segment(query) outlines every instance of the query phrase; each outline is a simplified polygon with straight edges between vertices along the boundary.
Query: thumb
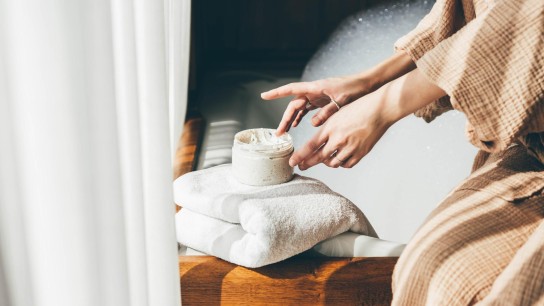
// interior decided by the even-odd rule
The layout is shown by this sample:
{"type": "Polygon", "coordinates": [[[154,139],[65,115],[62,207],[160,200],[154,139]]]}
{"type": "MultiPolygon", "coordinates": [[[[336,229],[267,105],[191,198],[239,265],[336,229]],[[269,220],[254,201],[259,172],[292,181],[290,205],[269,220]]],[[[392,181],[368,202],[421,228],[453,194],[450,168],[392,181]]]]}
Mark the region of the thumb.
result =
{"type": "Polygon", "coordinates": [[[329,103],[318,111],[312,118],[312,124],[316,127],[321,125],[331,116],[338,111],[338,107],[333,103],[329,103]]]}

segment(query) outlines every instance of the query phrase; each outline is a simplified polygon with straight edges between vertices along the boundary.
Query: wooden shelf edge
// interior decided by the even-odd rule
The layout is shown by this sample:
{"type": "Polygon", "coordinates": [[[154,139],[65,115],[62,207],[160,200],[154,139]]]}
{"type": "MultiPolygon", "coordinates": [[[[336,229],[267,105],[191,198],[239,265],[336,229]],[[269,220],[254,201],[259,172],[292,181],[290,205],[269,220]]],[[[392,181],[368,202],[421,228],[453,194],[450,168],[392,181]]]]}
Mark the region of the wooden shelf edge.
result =
{"type": "Polygon", "coordinates": [[[199,149],[203,134],[205,121],[203,117],[197,114],[190,117],[185,121],[182,134],[179,140],[173,167],[174,172],[173,175],[174,180],[184,174],[195,170],[197,165],[199,149]]]}
{"type": "Polygon", "coordinates": [[[391,274],[398,257],[366,257],[346,258],[312,257],[296,256],[278,263],[259,268],[253,269],[242,267],[211,256],[180,256],[179,262],[180,280],[183,302],[192,305],[281,305],[389,305],[392,297],[391,288],[391,274]]]}

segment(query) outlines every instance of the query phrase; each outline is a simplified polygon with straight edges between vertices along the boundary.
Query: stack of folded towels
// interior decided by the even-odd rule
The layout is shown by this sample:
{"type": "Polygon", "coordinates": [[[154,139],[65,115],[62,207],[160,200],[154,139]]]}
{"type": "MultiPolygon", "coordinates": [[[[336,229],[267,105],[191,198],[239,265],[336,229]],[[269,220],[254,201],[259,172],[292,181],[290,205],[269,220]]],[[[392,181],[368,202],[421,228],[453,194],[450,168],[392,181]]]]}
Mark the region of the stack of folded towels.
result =
{"type": "MultiPolygon", "coordinates": [[[[376,233],[362,212],[349,200],[331,190],[320,181],[297,175],[290,182],[269,186],[251,186],[240,183],[231,175],[231,165],[228,164],[186,174],[174,181],[174,192],[175,202],[183,208],[176,214],[177,238],[179,243],[197,250],[246,267],[258,267],[277,262],[310,249],[320,242],[348,231],[369,236],[368,238],[378,241],[376,233]]],[[[350,237],[350,242],[357,238],[350,237]]]]}

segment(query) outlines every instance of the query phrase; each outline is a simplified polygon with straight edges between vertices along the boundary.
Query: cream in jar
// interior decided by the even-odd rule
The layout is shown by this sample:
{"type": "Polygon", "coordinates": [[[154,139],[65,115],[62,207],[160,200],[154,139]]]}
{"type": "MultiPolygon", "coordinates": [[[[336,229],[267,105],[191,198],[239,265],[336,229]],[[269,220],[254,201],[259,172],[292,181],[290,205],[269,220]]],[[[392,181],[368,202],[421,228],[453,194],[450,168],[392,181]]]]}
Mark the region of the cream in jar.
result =
{"type": "Polygon", "coordinates": [[[290,135],[286,133],[278,137],[275,136],[275,130],[262,128],[260,129],[250,129],[239,132],[235,135],[232,156],[232,169],[234,177],[243,184],[259,186],[279,184],[289,181],[293,175],[293,167],[289,166],[289,159],[294,151],[292,139],[290,135]]]}

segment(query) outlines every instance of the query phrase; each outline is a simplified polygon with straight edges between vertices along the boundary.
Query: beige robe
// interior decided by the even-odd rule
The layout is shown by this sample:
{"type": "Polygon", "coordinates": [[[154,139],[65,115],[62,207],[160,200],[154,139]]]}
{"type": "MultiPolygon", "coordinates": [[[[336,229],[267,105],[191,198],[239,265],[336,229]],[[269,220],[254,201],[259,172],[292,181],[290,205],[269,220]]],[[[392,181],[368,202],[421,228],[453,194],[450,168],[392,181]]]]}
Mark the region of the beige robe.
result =
{"type": "Polygon", "coordinates": [[[544,0],[438,0],[431,11],[414,30],[398,40],[394,47],[399,50],[405,50],[414,60],[418,68],[433,82],[445,90],[449,95],[417,111],[416,115],[430,121],[442,113],[453,108],[463,112],[468,119],[467,134],[470,142],[482,150],[476,159],[472,174],[453,191],[427,219],[407,246],[396,267],[393,280],[394,305],[465,305],[478,303],[484,305],[544,305],[544,119],[544,0]]]}
{"type": "Polygon", "coordinates": [[[406,51],[417,62],[417,67],[448,94],[450,99],[444,98],[420,110],[415,114],[429,121],[452,107],[466,114],[469,122],[468,132],[469,140],[476,146],[489,152],[500,152],[517,139],[535,145],[533,149],[542,160],[542,144],[544,125],[544,0],[505,0],[501,1],[491,0],[438,0],[432,10],[419,24],[414,30],[396,42],[395,47],[406,51]],[[525,141],[529,133],[532,140],[525,141]]]}

